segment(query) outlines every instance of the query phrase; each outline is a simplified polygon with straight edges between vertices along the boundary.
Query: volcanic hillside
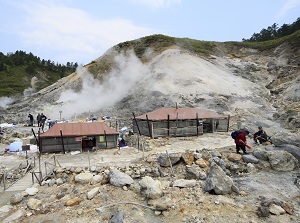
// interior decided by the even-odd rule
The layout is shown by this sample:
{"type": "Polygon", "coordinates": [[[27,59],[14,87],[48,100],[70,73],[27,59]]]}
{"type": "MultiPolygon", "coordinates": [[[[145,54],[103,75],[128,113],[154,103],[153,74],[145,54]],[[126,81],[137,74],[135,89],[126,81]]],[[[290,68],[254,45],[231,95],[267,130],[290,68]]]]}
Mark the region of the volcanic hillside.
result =
{"type": "Polygon", "coordinates": [[[29,112],[34,113],[43,112],[53,119],[58,119],[61,110],[63,118],[70,120],[81,117],[109,115],[118,118],[132,118],[132,112],[139,114],[163,107],[172,107],[176,104],[180,107],[199,107],[230,115],[234,119],[240,116],[245,122],[256,128],[257,125],[263,125],[273,131],[283,131],[287,129],[298,132],[300,124],[299,119],[300,76],[299,67],[300,56],[299,47],[299,31],[283,39],[258,43],[240,42],[209,42],[183,38],[176,38],[160,35],[154,35],[118,44],[110,49],[103,55],[83,67],[78,68],[76,72],[60,80],[54,84],[31,95],[19,99],[6,109],[6,120],[19,122],[26,120],[29,112]]]}

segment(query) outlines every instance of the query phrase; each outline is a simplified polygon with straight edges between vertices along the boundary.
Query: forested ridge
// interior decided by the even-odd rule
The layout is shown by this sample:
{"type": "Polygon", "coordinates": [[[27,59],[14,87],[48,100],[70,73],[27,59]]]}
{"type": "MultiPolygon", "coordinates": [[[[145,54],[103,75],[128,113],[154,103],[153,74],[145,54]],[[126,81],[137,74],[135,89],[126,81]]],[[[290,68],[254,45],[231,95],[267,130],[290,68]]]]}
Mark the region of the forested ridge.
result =
{"type": "Polygon", "coordinates": [[[260,33],[254,33],[250,39],[243,39],[243,41],[254,42],[258,42],[271,40],[287,36],[294,33],[299,30],[300,30],[300,16],[296,21],[291,24],[284,24],[280,27],[278,27],[278,24],[274,23],[273,25],[268,27],[261,30],[260,33]]]}
{"type": "Polygon", "coordinates": [[[36,77],[35,85],[33,90],[39,90],[45,87],[50,85],[60,79],[70,74],[75,71],[78,65],[77,63],[69,62],[68,61],[66,65],[60,64],[50,60],[45,60],[40,58],[36,56],[31,53],[27,53],[23,51],[19,50],[14,53],[9,53],[5,55],[0,51],[0,96],[14,96],[20,94],[22,94],[25,89],[32,87],[32,78],[36,77]]]}

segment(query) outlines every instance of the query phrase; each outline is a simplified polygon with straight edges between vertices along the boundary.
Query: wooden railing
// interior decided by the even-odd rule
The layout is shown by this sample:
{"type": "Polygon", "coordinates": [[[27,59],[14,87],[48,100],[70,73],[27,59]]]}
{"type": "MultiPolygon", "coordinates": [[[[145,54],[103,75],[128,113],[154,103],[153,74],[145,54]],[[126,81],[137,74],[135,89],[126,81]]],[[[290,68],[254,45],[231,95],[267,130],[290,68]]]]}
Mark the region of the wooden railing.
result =
{"type": "Polygon", "coordinates": [[[0,186],[4,186],[3,187],[4,192],[5,190],[14,184],[28,173],[31,169],[35,168],[36,162],[36,157],[32,156],[32,157],[27,158],[18,165],[14,167],[7,171],[5,171],[1,174],[0,175],[0,186]],[[14,178],[18,173],[19,177],[18,178],[14,178]]]}
{"type": "Polygon", "coordinates": [[[31,172],[32,174],[32,183],[35,183],[35,180],[41,185],[43,181],[52,176],[53,176],[55,167],[58,165],[59,166],[61,166],[58,161],[55,155],[52,155],[46,160],[41,163],[39,158],[39,163],[37,167],[31,172]]]}

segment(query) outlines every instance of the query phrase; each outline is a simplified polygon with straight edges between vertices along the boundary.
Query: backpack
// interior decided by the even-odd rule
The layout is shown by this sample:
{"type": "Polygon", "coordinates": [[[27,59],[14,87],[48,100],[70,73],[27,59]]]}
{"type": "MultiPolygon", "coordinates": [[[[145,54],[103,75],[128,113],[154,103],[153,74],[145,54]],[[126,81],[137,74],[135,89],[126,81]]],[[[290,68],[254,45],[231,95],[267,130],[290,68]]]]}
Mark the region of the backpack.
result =
{"type": "Polygon", "coordinates": [[[236,130],[232,132],[231,131],[231,136],[234,140],[236,137],[239,133],[239,132],[240,131],[236,130]]]}

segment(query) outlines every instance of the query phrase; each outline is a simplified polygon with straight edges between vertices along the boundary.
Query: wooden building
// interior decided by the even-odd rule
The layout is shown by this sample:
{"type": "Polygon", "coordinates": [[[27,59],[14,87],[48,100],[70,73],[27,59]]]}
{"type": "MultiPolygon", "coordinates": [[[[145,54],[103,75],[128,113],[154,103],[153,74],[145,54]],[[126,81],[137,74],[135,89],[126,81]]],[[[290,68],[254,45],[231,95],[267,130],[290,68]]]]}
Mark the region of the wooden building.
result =
{"type": "Polygon", "coordinates": [[[117,144],[118,132],[110,128],[106,123],[102,122],[88,122],[84,123],[57,123],[52,126],[49,130],[43,133],[39,137],[39,144],[40,152],[58,152],[81,151],[85,149],[98,148],[116,148],[117,144]]]}
{"type": "Polygon", "coordinates": [[[204,133],[213,132],[227,132],[229,125],[229,116],[219,114],[215,112],[210,111],[196,108],[162,108],[133,118],[133,132],[137,134],[148,136],[152,138],[165,137],[177,137],[196,136],[200,135],[204,133]]]}

